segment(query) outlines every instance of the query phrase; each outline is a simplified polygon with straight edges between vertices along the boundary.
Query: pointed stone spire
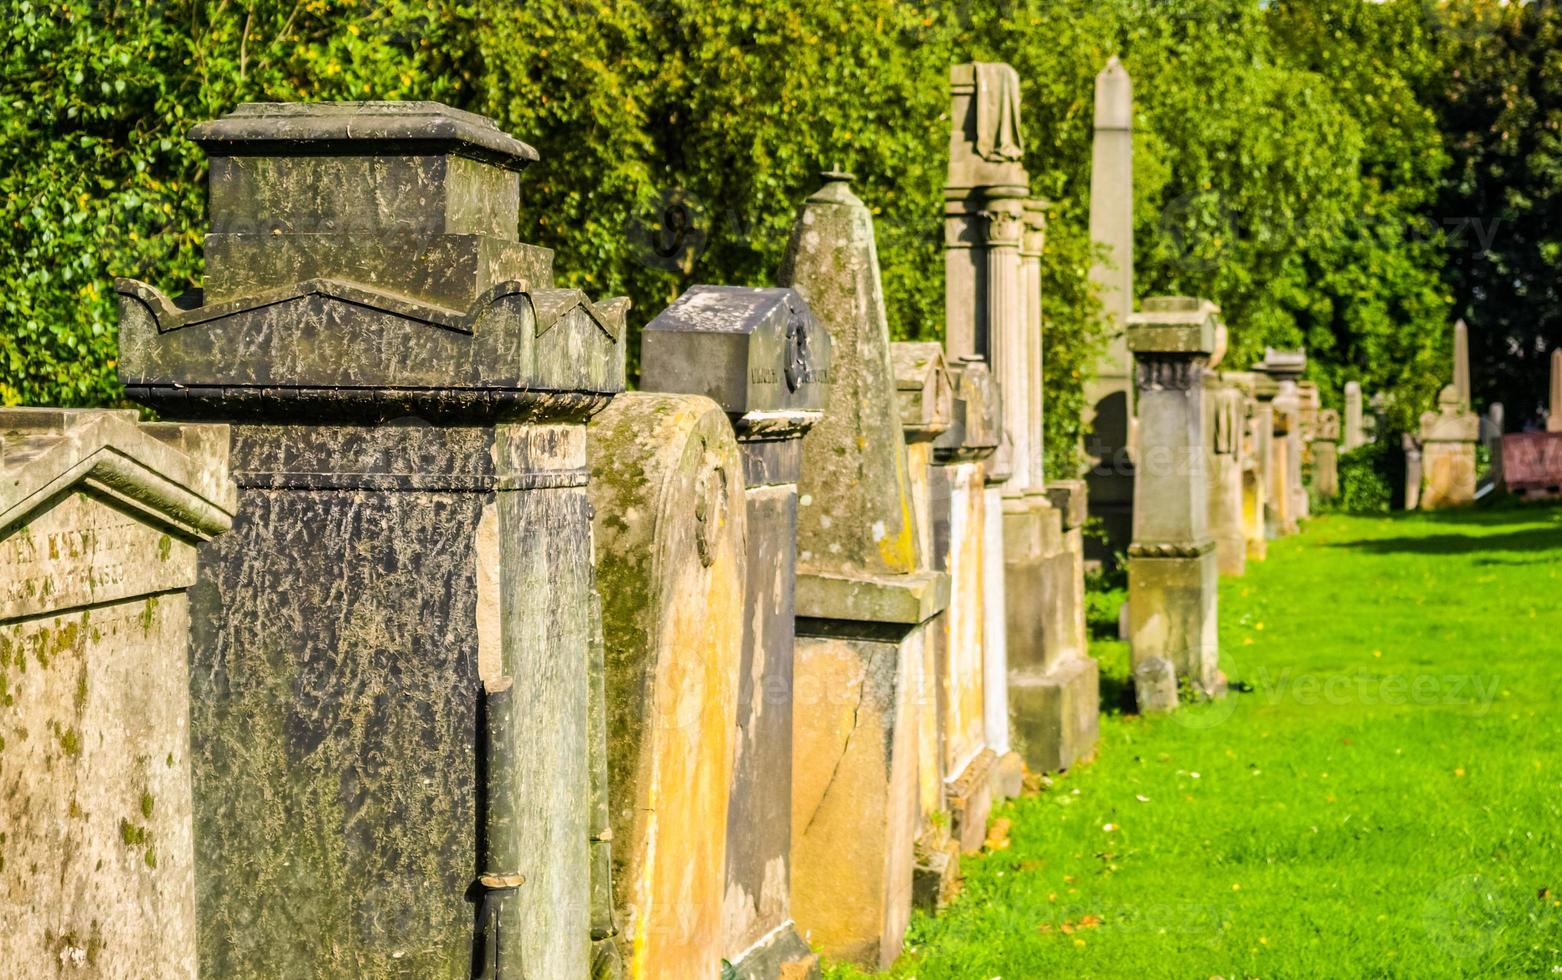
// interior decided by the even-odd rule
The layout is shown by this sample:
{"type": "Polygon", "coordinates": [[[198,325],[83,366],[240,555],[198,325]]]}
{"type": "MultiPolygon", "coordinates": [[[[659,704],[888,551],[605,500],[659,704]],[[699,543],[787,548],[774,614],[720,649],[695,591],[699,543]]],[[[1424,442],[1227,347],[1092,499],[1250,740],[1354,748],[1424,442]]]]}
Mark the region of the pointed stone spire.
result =
{"type": "Polygon", "coordinates": [[[1549,412],[1547,426],[1547,430],[1553,432],[1562,431],[1562,346],[1553,350],[1550,363],[1549,412]]]}
{"type": "Polygon", "coordinates": [[[1472,405],[1469,354],[1468,327],[1463,319],[1459,319],[1454,326],[1454,373],[1453,384],[1458,397],[1460,411],[1469,411],[1472,405]]]}

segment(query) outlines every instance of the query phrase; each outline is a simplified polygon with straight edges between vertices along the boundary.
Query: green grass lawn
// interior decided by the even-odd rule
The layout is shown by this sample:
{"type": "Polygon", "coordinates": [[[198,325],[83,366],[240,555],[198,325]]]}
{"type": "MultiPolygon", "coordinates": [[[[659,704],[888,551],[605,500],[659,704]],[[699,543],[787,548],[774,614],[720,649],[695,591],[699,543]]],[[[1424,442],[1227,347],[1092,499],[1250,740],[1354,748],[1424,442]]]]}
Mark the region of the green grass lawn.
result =
{"type": "MultiPolygon", "coordinates": [[[[941,917],[917,917],[894,976],[919,978],[1513,976],[1562,974],[1562,557],[1562,508],[1520,507],[1436,515],[1317,518],[1297,537],[1271,543],[1268,559],[1220,586],[1221,661],[1236,690],[1226,699],[1147,719],[1105,704],[1098,759],[994,814],[1012,820],[1010,847],[964,861],[965,892],[941,917]]],[[[1125,645],[1102,639],[1096,646],[1106,691],[1123,690],[1128,671],[1125,645]]],[[[834,966],[827,976],[860,976],[834,966]]]]}

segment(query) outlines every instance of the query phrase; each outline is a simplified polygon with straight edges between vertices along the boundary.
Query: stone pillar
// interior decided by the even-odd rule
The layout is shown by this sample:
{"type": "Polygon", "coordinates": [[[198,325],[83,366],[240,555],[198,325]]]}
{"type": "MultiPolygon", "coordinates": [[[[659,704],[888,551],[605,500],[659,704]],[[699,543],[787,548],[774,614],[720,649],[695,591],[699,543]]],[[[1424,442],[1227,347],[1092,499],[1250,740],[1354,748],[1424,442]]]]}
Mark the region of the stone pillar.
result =
{"type": "Polygon", "coordinates": [[[1550,378],[1547,432],[1562,432],[1562,346],[1553,350],[1550,360],[1550,378]]]}
{"type": "MultiPolygon", "coordinates": [[[[918,815],[913,888],[913,904],[931,913],[948,904],[958,885],[960,843],[951,833],[951,812],[947,801],[939,703],[939,662],[947,660],[944,644],[948,633],[947,607],[929,631],[913,685],[916,699],[918,758],[918,815]]],[[[891,344],[892,366],[896,379],[898,404],[905,438],[912,503],[922,567],[947,573],[934,532],[935,524],[946,523],[947,494],[935,492],[934,442],[954,424],[952,384],[939,343],[904,342],[891,344]]]]}
{"type": "Polygon", "coordinates": [[[725,956],[724,909],[727,835],[740,666],[745,645],[746,519],[742,464],[731,426],[720,406],[704,396],[636,392],[620,396],[589,423],[587,443],[596,550],[596,568],[603,612],[609,810],[620,943],[628,978],[700,975],[725,956]]]}
{"type": "Polygon", "coordinates": [[[1332,408],[1320,411],[1316,430],[1312,444],[1312,488],[1321,500],[1333,500],[1339,496],[1338,461],[1339,415],[1332,408]]]}
{"type": "Polygon", "coordinates": [[[1298,383],[1306,367],[1306,356],[1303,350],[1284,351],[1268,348],[1263,360],[1253,365],[1253,370],[1263,375],[1268,383],[1261,386],[1260,395],[1269,399],[1273,416],[1273,429],[1270,478],[1268,489],[1270,537],[1296,533],[1300,519],[1305,516],[1305,491],[1301,479],[1303,436],[1302,408],[1303,402],[1298,383]]]}
{"type": "Polygon", "coordinates": [[[993,797],[997,754],[989,743],[985,715],[988,578],[985,535],[987,504],[985,467],[1000,439],[998,405],[986,363],[977,357],[956,361],[950,370],[954,396],[951,427],[934,442],[933,497],[934,568],[949,575],[951,592],[938,649],[935,687],[946,801],[950,811],[952,836],[968,854],[982,847],[993,797]]]}
{"type": "Polygon", "coordinates": [[[796,680],[793,786],[793,913],[803,936],[829,956],[873,967],[887,966],[898,955],[909,916],[918,786],[916,675],[932,624],[947,602],[948,580],[922,566],[894,380],[871,216],[847,184],[848,175],[832,174],[800,210],[779,279],[802,294],[834,342],[831,382],[823,418],[805,437],[799,488],[796,680]]]}
{"type": "Polygon", "coordinates": [[[797,506],[797,489],[803,437],[821,415],[830,368],[830,339],[795,290],[696,285],[650,322],[642,335],[641,390],[696,392],[715,399],[733,422],[742,459],[747,533],[747,570],[737,702],[736,746],[726,829],[724,956],[744,980],[778,977],[785,967],[811,975],[817,962],[793,925],[791,909],[791,815],[797,506]]]}
{"type": "Polygon", "coordinates": [[[1168,670],[1207,697],[1219,694],[1224,686],[1218,662],[1216,607],[1217,559],[1208,528],[1207,471],[1203,441],[1203,371],[1216,342],[1218,308],[1206,300],[1181,297],[1158,297],[1145,300],[1142,311],[1130,317],[1128,343],[1136,358],[1141,443],[1136,478],[1133,543],[1129,553],[1130,645],[1141,711],[1161,703],[1168,670]]]}
{"type": "Polygon", "coordinates": [[[1089,225],[1091,241],[1106,248],[1105,261],[1092,268],[1091,279],[1099,285],[1108,324],[1108,344],[1085,391],[1088,416],[1086,450],[1092,464],[1088,482],[1091,515],[1100,519],[1108,541],[1097,558],[1110,561],[1113,555],[1126,549],[1132,535],[1131,512],[1134,490],[1130,437],[1134,416],[1133,360],[1126,343],[1126,324],[1134,302],[1133,127],[1132,81],[1115,55],[1096,78],[1089,225]]]}
{"type": "Polygon", "coordinates": [[[1402,443],[1406,461],[1404,493],[1405,509],[1410,512],[1419,509],[1422,490],[1423,474],[1423,457],[1421,445],[1414,435],[1405,432],[1402,436],[1402,443]]]}
{"type": "Polygon", "coordinates": [[[1468,505],[1474,501],[1476,484],[1475,465],[1475,446],[1479,439],[1479,417],[1462,406],[1457,388],[1451,384],[1440,392],[1437,412],[1426,412],[1420,418],[1421,467],[1421,490],[1418,501],[1419,509],[1431,510],[1468,505]]]}
{"type": "Polygon", "coordinates": [[[1217,564],[1221,574],[1237,576],[1244,574],[1247,548],[1247,535],[1244,522],[1244,491],[1242,446],[1245,424],[1245,404],[1241,389],[1218,374],[1211,372],[1204,375],[1209,412],[1205,445],[1209,453],[1209,527],[1216,544],[1217,564]]]}
{"type": "Polygon", "coordinates": [[[1468,412],[1472,410],[1472,394],[1470,368],[1468,326],[1462,318],[1454,324],[1453,351],[1454,362],[1453,369],[1453,383],[1461,412],[1468,412]]]}
{"type": "Polygon", "coordinates": [[[1259,397],[1260,382],[1257,375],[1246,374],[1247,415],[1245,454],[1243,469],[1243,509],[1244,531],[1247,544],[1246,558],[1250,561],[1261,561],[1267,557],[1267,542],[1270,538],[1268,497],[1273,453],[1272,445],[1274,424],[1271,399],[1259,397]]]}
{"type": "Polygon", "coordinates": [[[1345,384],[1344,389],[1345,413],[1343,435],[1343,449],[1348,452],[1366,443],[1363,425],[1363,412],[1362,391],[1359,382],[1351,381],[1345,384]]]}
{"type": "Polygon", "coordinates": [[[622,388],[625,300],[595,305],[577,290],[553,288],[550,251],[516,241],[519,172],[537,153],[483,118],[433,103],[248,104],[191,132],[210,157],[211,198],[204,303],[175,303],[147,284],[120,280],[121,376],[131,396],[171,418],[228,420],[239,506],[233,530],[199,549],[200,592],[192,597],[192,720],[201,973],[216,976],[583,976],[607,918],[606,883],[591,861],[606,854],[600,807],[601,726],[591,719],[601,680],[590,668],[600,622],[594,587],[585,421],[622,388]]]}
{"type": "Polygon", "coordinates": [[[0,408],[0,721],[0,819],[5,847],[0,869],[0,960],[21,975],[197,977],[196,900],[189,747],[188,590],[196,580],[196,546],[229,528],[237,504],[227,474],[227,431],[223,426],[139,424],[136,412],[0,408]]]}

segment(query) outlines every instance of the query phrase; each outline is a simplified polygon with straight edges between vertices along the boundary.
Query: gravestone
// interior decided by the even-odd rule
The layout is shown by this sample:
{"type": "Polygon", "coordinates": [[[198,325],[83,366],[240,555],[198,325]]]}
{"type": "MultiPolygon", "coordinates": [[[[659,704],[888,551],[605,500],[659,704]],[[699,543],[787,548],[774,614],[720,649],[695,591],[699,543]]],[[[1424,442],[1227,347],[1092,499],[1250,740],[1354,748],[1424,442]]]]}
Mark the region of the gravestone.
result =
{"type": "Polygon", "coordinates": [[[1502,477],[1505,488],[1511,493],[1527,497],[1548,497],[1562,494],[1562,434],[1551,432],[1506,433],[1501,439],[1502,477]]]}
{"type": "Polygon", "coordinates": [[[1343,449],[1348,452],[1366,443],[1363,418],[1362,390],[1359,382],[1351,381],[1344,385],[1345,414],[1343,436],[1343,449]]]}
{"type": "Polygon", "coordinates": [[[799,500],[792,813],[794,917],[805,938],[827,955],[879,969],[896,959],[909,916],[918,786],[916,674],[933,621],[948,601],[948,577],[925,568],[918,540],[871,215],[848,186],[849,174],[831,173],[799,211],[779,280],[800,292],[833,341],[831,382],[823,417],[804,438],[799,500]]]}
{"type": "MultiPolygon", "coordinates": [[[[1043,471],[1040,258],[1045,238],[1045,205],[1028,197],[1028,177],[1020,163],[1019,80],[1009,65],[976,63],[951,69],[951,150],[945,193],[949,355],[985,354],[1000,388],[1004,438],[988,478],[1000,487],[1004,605],[987,607],[1004,611],[1006,629],[1001,656],[1006,667],[1007,691],[992,679],[988,692],[989,742],[999,756],[998,787],[1011,796],[1017,792],[1018,759],[1009,757],[1009,737],[1022,749],[1017,727],[1026,728],[1022,754],[1033,769],[1064,768],[1093,747],[1095,736],[1094,664],[1077,644],[1073,623],[1083,615],[1082,571],[1078,588],[1071,577],[1083,560],[1068,549],[1075,537],[1065,533],[1062,516],[1052,505],[1043,471]],[[1006,731],[993,730],[1006,717],[1006,731]]],[[[990,664],[999,651],[988,649],[990,664]]]]}
{"type": "Polygon", "coordinates": [[[985,711],[988,575],[985,532],[988,501],[985,468],[1001,437],[1000,409],[985,360],[968,356],[950,366],[953,395],[951,428],[936,440],[933,479],[934,568],[950,576],[950,598],[938,644],[936,689],[946,799],[952,818],[951,832],[967,854],[981,848],[993,799],[996,753],[988,744],[985,711]]]}
{"type": "Polygon", "coordinates": [[[1422,492],[1424,468],[1422,446],[1412,433],[1402,433],[1402,442],[1405,459],[1404,507],[1408,511],[1419,510],[1422,492]]]}
{"type": "Polygon", "coordinates": [[[1300,519],[1304,517],[1305,488],[1301,481],[1303,440],[1302,414],[1303,402],[1298,383],[1306,367],[1305,351],[1299,350],[1283,351],[1268,347],[1263,360],[1253,365],[1253,370],[1265,376],[1273,384],[1261,387],[1260,395],[1269,401],[1273,417],[1270,477],[1267,496],[1271,537],[1297,533],[1300,519]]]}
{"type": "Polygon", "coordinates": [[[1271,451],[1272,416],[1269,404],[1259,399],[1257,393],[1261,376],[1252,372],[1228,371],[1221,374],[1225,384],[1235,392],[1239,402],[1237,442],[1238,467],[1240,471],[1241,501],[1240,522],[1244,545],[1244,561],[1262,560],[1266,557],[1267,543],[1266,515],[1268,458],[1271,451]]]}
{"type": "Polygon", "coordinates": [[[1097,363],[1094,379],[1086,384],[1087,423],[1086,452],[1092,463],[1088,479],[1090,514],[1100,520],[1105,537],[1091,557],[1110,562],[1131,543],[1134,482],[1131,454],[1134,408],[1133,358],[1126,344],[1126,325],[1134,304],[1133,137],[1132,80],[1115,55],[1095,78],[1094,117],[1089,223],[1091,241],[1105,248],[1103,258],[1091,269],[1091,279],[1099,285],[1107,319],[1107,346],[1097,363]]]}
{"type": "Polygon", "coordinates": [[[1449,385],[1439,394],[1438,411],[1424,413],[1420,420],[1421,466],[1421,489],[1418,508],[1430,510],[1467,505],[1474,502],[1476,483],[1476,445],[1479,439],[1479,417],[1463,404],[1456,386],[1449,385]]]}
{"type": "Polygon", "coordinates": [[[219,976],[583,976],[609,923],[601,805],[600,680],[590,666],[600,623],[594,589],[584,423],[623,387],[624,300],[595,305],[579,291],[552,286],[550,251],[516,241],[520,172],[537,154],[484,119],[434,103],[249,104],[190,133],[209,156],[212,232],[206,239],[206,293],[176,303],[148,284],[120,280],[121,376],[131,396],[171,418],[228,420],[239,507],[232,531],[200,548],[200,589],[192,597],[192,742],[201,972],[219,976]]]}
{"type": "MultiPolygon", "coordinates": [[[[948,632],[946,607],[932,626],[919,664],[914,663],[918,754],[918,820],[913,877],[913,904],[931,913],[949,904],[958,883],[960,842],[951,835],[951,815],[946,793],[939,697],[939,662],[944,659],[942,647],[948,632]]],[[[891,344],[892,367],[896,379],[898,404],[906,445],[912,504],[922,567],[941,572],[933,526],[943,517],[934,510],[934,442],[953,425],[952,383],[939,343],[901,342],[891,344]]]]}
{"type": "Polygon", "coordinates": [[[1246,423],[1244,398],[1241,389],[1221,375],[1211,371],[1204,376],[1209,403],[1206,443],[1210,453],[1209,502],[1209,526],[1216,545],[1217,565],[1221,574],[1237,576],[1244,574],[1247,549],[1247,533],[1244,521],[1243,437],[1246,423]]]}
{"type": "Polygon", "coordinates": [[[747,534],[747,581],[742,621],[745,625],[738,685],[736,747],[726,830],[724,954],[742,979],[775,978],[787,967],[809,976],[818,966],[793,924],[791,909],[791,798],[793,755],[793,671],[796,568],[797,490],[803,437],[820,417],[830,372],[830,339],[795,290],[696,285],[655,318],[642,332],[641,389],[698,393],[712,398],[725,410],[734,427],[742,460],[747,534]]]}
{"type": "Polygon", "coordinates": [[[1320,410],[1312,446],[1312,486],[1315,493],[1323,500],[1333,500],[1339,496],[1338,462],[1339,417],[1337,412],[1331,409],[1320,410]]]}
{"type": "Polygon", "coordinates": [[[0,965],[6,976],[193,977],[197,975],[195,880],[188,731],[188,590],[195,583],[196,546],[229,528],[236,505],[227,474],[227,434],[222,426],[138,424],[136,412],[5,408],[0,411],[0,825],[0,965]]]}
{"type": "Polygon", "coordinates": [[[1552,350],[1550,361],[1550,376],[1548,412],[1546,426],[1547,432],[1562,432],[1562,346],[1552,350]]]}
{"type": "Polygon", "coordinates": [[[588,425],[589,489],[594,521],[597,581],[602,601],[609,804],[615,891],[626,976],[636,978],[714,975],[726,951],[723,916],[728,822],[740,668],[745,638],[745,504],[741,461],[731,426],[723,409],[705,396],[637,392],[617,398],[588,425]]]}
{"type": "Polygon", "coordinates": [[[1221,693],[1216,624],[1217,557],[1208,527],[1207,472],[1204,444],[1204,395],[1202,374],[1216,343],[1218,308],[1206,300],[1184,297],[1147,297],[1141,311],[1130,317],[1128,343],[1136,358],[1139,414],[1140,453],[1135,475],[1134,541],[1129,552],[1130,645],[1136,680],[1149,684],[1165,670],[1156,661],[1168,661],[1178,678],[1206,697],[1221,693]]]}

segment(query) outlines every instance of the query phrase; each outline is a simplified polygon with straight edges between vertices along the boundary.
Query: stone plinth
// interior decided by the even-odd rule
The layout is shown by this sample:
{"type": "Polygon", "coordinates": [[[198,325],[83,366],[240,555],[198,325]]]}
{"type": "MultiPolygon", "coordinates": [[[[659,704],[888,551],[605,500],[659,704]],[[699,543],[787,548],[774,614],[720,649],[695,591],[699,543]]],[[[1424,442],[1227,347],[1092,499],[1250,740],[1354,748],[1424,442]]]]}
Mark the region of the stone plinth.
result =
{"type": "Polygon", "coordinates": [[[792,816],[793,848],[793,915],[805,938],[828,955],[873,967],[884,967],[899,954],[911,902],[913,845],[918,821],[917,674],[932,621],[947,605],[948,579],[922,562],[870,213],[847,185],[847,175],[832,174],[800,210],[779,279],[800,292],[833,340],[831,382],[823,417],[805,437],[799,496],[792,816]]]}
{"type": "Polygon", "coordinates": [[[1243,444],[1246,425],[1246,404],[1242,389],[1219,374],[1211,373],[1205,376],[1208,415],[1206,419],[1209,474],[1209,527],[1216,544],[1217,563],[1220,574],[1236,576],[1244,575],[1247,552],[1247,532],[1244,515],[1246,505],[1244,498],[1243,444]]]}
{"type": "Polygon", "coordinates": [[[656,391],[693,391],[714,398],[733,422],[742,459],[747,533],[747,577],[743,614],[743,647],[738,675],[736,739],[726,833],[724,956],[744,980],[778,977],[783,969],[817,973],[815,959],[793,925],[791,909],[791,815],[797,511],[797,490],[803,437],[820,417],[830,372],[830,339],[795,290],[696,285],[650,322],[642,333],[641,389],[656,391]]]}
{"type": "Polygon", "coordinates": [[[1338,466],[1338,455],[1340,431],[1340,421],[1338,413],[1330,408],[1320,411],[1311,450],[1312,460],[1312,490],[1323,500],[1333,500],[1339,496],[1338,466]]]}
{"type": "Polygon", "coordinates": [[[1208,526],[1208,470],[1204,440],[1204,369],[1216,343],[1218,308],[1206,300],[1181,297],[1159,297],[1145,300],[1143,310],[1130,318],[1128,341],[1136,360],[1140,443],[1139,465],[1135,469],[1134,541],[1129,552],[1129,629],[1136,682],[1165,662],[1194,689],[1207,696],[1220,693],[1216,620],[1217,557],[1208,526]]]}
{"type": "Polygon", "coordinates": [[[1474,502],[1476,483],[1475,446],[1479,439],[1479,417],[1464,406],[1455,386],[1447,386],[1440,393],[1438,411],[1423,413],[1420,422],[1421,465],[1421,490],[1418,503],[1420,509],[1433,510],[1467,505],[1474,502]]]}
{"type": "Polygon", "coordinates": [[[720,406],[702,396],[636,393],[622,395],[589,423],[588,443],[598,585],[602,601],[609,801],[614,881],[627,977],[699,976],[727,954],[723,921],[727,835],[739,677],[745,637],[745,506],[742,463],[731,426],[720,406]]]}
{"type": "Polygon", "coordinates": [[[0,960],[8,976],[197,977],[196,903],[189,747],[188,590],[196,580],[196,546],[229,528],[236,503],[227,475],[227,433],[224,427],[137,423],[137,412],[0,408],[0,752],[0,835],[4,848],[0,873],[0,960]]]}
{"type": "Polygon", "coordinates": [[[600,678],[590,671],[598,620],[584,423],[623,387],[624,300],[595,305],[576,290],[553,288],[546,253],[515,241],[520,169],[536,154],[482,119],[429,103],[250,106],[192,133],[211,155],[213,234],[240,236],[207,273],[219,283],[209,302],[174,302],[146,284],[120,280],[121,377],[131,395],[169,417],[227,419],[240,506],[231,532],[200,548],[200,592],[192,598],[192,720],[201,973],[218,976],[585,976],[594,938],[611,931],[601,770],[600,678]],[[487,256],[467,267],[450,255],[487,256]]]}

